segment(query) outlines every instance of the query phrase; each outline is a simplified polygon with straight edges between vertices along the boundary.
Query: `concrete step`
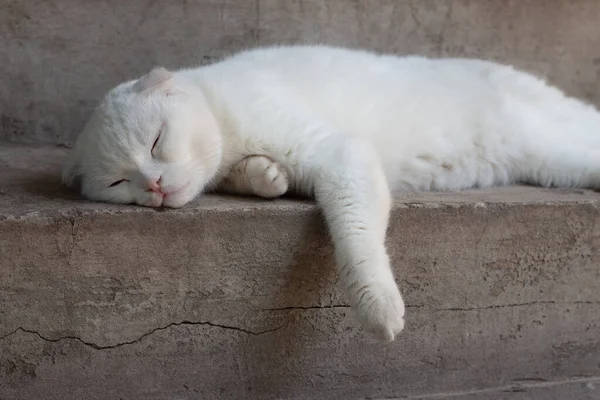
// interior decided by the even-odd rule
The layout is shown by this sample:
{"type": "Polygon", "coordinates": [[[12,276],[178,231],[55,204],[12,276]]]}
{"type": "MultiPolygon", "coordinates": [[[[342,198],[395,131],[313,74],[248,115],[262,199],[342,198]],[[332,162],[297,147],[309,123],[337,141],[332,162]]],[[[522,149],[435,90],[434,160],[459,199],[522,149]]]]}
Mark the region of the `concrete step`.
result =
{"type": "Polygon", "coordinates": [[[226,1],[204,0],[189,1],[119,0],[88,1],[68,0],[3,0],[0,4],[0,108],[0,140],[34,143],[72,143],[101,94],[116,84],[144,73],[157,64],[169,67],[191,66],[210,61],[247,47],[280,43],[322,43],[365,48],[401,54],[414,53],[436,56],[458,56],[479,57],[511,63],[547,78],[570,93],[600,104],[599,77],[600,2],[596,0],[343,0],[230,0],[226,1]]]}
{"type": "Polygon", "coordinates": [[[520,187],[449,194],[436,193],[395,199],[388,243],[398,281],[408,305],[407,329],[389,346],[374,341],[359,329],[338,283],[328,236],[314,204],[291,199],[273,201],[207,196],[182,209],[166,211],[86,202],[59,186],[59,167],[65,148],[0,145],[0,399],[287,399],[407,398],[412,399],[598,399],[600,394],[600,255],[599,194],[580,190],[565,191],[520,187]]]}

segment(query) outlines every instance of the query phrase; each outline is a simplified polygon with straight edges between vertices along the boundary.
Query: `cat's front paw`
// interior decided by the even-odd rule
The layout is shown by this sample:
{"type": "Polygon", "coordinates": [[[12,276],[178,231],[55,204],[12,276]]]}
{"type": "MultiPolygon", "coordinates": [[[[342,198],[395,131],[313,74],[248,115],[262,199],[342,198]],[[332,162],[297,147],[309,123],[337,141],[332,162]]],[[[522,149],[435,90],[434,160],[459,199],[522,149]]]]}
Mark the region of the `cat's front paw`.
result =
{"type": "Polygon", "coordinates": [[[355,295],[358,300],[355,304],[356,313],[359,321],[367,331],[375,335],[378,339],[386,341],[393,341],[396,335],[403,329],[404,325],[405,306],[401,295],[395,284],[380,283],[365,286],[355,295]]]}
{"type": "Polygon", "coordinates": [[[286,171],[282,165],[264,156],[255,156],[247,159],[246,171],[253,193],[261,197],[268,198],[273,198],[278,197],[286,193],[289,185],[286,171]]]}

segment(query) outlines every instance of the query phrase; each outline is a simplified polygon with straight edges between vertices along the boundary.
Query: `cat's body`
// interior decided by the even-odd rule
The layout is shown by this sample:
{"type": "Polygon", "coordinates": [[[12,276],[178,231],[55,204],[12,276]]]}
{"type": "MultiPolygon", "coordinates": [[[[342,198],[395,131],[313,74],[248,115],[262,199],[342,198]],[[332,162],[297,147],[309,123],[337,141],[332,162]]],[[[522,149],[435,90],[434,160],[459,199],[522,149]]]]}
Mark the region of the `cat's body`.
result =
{"type": "Polygon", "coordinates": [[[272,198],[290,190],[314,196],[323,210],[333,237],[342,282],[362,324],[369,330],[390,341],[403,327],[404,306],[393,278],[384,244],[390,205],[390,190],[452,190],[526,182],[547,186],[600,187],[600,114],[591,106],[572,99],[534,77],[497,64],[474,60],[433,60],[417,57],[402,58],[324,47],[278,47],[245,52],[211,66],[171,73],[157,68],[136,82],[128,82],[112,90],[91,118],[64,173],[68,184],[80,177],[84,195],[97,200],[157,206],[180,207],[207,188],[272,198]]]}

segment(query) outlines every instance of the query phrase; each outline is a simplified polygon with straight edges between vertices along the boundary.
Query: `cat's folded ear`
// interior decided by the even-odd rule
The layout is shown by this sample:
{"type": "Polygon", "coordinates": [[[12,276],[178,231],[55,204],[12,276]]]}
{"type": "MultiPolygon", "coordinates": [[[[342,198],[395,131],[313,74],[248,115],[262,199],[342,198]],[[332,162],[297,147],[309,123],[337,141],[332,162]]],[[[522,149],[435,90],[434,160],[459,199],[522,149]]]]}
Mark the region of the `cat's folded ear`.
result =
{"type": "Polygon", "coordinates": [[[156,67],[147,74],[140,78],[133,86],[133,90],[140,93],[146,93],[163,92],[166,94],[170,94],[173,88],[173,74],[169,71],[161,67],[156,67]]]}

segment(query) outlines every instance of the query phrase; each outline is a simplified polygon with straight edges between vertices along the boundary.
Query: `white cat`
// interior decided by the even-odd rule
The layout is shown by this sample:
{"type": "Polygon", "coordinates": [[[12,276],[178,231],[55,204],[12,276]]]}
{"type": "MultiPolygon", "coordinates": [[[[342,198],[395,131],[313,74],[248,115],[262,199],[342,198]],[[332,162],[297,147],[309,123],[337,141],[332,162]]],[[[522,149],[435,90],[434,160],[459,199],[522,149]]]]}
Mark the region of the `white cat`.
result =
{"type": "Polygon", "coordinates": [[[80,136],[63,173],[66,184],[79,187],[88,199],[156,207],[181,207],[202,192],[211,189],[274,198],[289,190],[314,196],[323,211],[332,236],[341,280],[362,325],[380,338],[391,341],[404,326],[404,305],[392,273],[384,242],[391,200],[390,190],[452,190],[527,182],[544,186],[579,187],[600,187],[600,114],[591,106],[567,96],[536,78],[508,67],[484,61],[459,59],[436,60],[419,57],[401,57],[319,46],[263,48],[244,52],[210,66],[171,73],[159,67],[138,80],[125,83],[111,90],[94,112],[80,136]]]}

